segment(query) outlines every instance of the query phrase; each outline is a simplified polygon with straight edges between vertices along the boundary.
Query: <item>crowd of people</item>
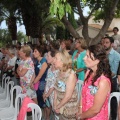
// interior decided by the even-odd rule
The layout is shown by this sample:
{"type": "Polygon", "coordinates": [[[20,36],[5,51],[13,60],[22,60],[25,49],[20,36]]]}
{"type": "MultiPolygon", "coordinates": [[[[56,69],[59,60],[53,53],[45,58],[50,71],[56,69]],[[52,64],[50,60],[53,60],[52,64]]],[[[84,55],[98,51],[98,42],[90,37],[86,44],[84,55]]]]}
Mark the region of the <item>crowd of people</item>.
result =
{"type": "MultiPolygon", "coordinates": [[[[48,44],[43,44],[39,46],[38,45],[32,46],[28,45],[20,46],[22,45],[18,42],[16,46],[6,46],[5,48],[1,48],[0,55],[0,68],[3,74],[5,73],[14,81],[15,85],[20,85],[23,90],[23,94],[25,94],[30,98],[43,109],[43,116],[44,120],[50,120],[51,111],[52,112],[56,120],[109,120],[108,111],[108,103],[111,92],[117,92],[120,81],[120,56],[119,52],[120,42],[120,36],[116,33],[120,30],[116,27],[113,29],[114,35],[111,37],[107,36],[102,38],[101,42],[95,45],[88,46],[83,38],[76,38],[75,41],[71,40],[62,40],[56,43],[52,42],[48,44]],[[80,93],[77,92],[77,81],[82,80],[83,82],[82,92],[80,93]],[[78,102],[78,94],[80,94],[80,99],[78,102]],[[117,77],[119,82],[117,84],[117,77]],[[117,40],[119,42],[114,42],[117,40]]],[[[117,111],[117,104],[115,99],[112,99],[111,106],[111,119],[114,120],[116,119],[117,111]]]]}

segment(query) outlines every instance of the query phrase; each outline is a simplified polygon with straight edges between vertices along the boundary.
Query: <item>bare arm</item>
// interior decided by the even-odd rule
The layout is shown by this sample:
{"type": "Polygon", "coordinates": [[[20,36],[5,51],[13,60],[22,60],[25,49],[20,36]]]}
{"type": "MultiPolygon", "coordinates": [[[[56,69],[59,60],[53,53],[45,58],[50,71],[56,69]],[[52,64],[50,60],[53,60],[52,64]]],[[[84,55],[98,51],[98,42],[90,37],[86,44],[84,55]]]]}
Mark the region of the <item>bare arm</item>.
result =
{"type": "Polygon", "coordinates": [[[82,113],[81,115],[80,113],[80,117],[81,119],[90,118],[96,116],[100,111],[106,99],[106,97],[108,93],[109,91],[110,93],[110,85],[108,81],[106,80],[100,80],[97,93],[96,94],[94,98],[94,102],[92,107],[87,110],[87,111],[82,113]]]}
{"type": "Polygon", "coordinates": [[[58,104],[56,109],[59,109],[67,103],[71,98],[76,84],[76,77],[74,73],[72,72],[69,77],[66,85],[66,92],[64,97],[59,104],[58,104]]]}
{"type": "Polygon", "coordinates": [[[27,73],[28,69],[27,68],[23,68],[21,71],[18,66],[17,73],[20,77],[22,77],[27,73]]]}
{"type": "Polygon", "coordinates": [[[55,88],[54,90],[54,99],[53,103],[54,109],[56,109],[57,103],[57,94],[55,88]]]}
{"type": "Polygon", "coordinates": [[[85,70],[87,68],[79,68],[81,69],[77,69],[76,72],[77,73],[78,73],[85,70]]]}
{"type": "Polygon", "coordinates": [[[40,70],[38,75],[37,76],[34,81],[34,83],[36,83],[40,80],[42,76],[45,72],[48,66],[46,62],[44,63],[43,64],[40,70]]]}
{"type": "Polygon", "coordinates": [[[51,87],[46,95],[46,97],[49,97],[52,92],[54,91],[54,86],[52,89],[51,87]]]}
{"type": "Polygon", "coordinates": [[[11,69],[15,66],[10,66],[5,69],[7,70],[13,70],[11,69]]]}

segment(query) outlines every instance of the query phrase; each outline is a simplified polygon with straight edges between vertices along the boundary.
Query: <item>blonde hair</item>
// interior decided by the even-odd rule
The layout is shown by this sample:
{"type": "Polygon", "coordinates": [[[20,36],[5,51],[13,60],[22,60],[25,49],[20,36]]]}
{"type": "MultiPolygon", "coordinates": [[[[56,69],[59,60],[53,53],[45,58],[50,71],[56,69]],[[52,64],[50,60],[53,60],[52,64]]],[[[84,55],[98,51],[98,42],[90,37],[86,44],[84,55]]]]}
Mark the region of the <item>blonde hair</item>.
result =
{"type": "Polygon", "coordinates": [[[63,51],[57,51],[56,54],[58,53],[60,56],[61,60],[63,64],[62,70],[61,71],[65,72],[69,69],[72,69],[72,58],[70,54],[69,56],[69,53],[65,50],[61,50],[63,51]]]}
{"type": "Polygon", "coordinates": [[[26,57],[30,57],[31,51],[31,50],[30,46],[26,45],[24,46],[22,46],[21,49],[26,55],[26,57]]]}
{"type": "Polygon", "coordinates": [[[8,48],[8,52],[13,55],[15,55],[16,52],[15,49],[11,48],[8,48]]]}
{"type": "Polygon", "coordinates": [[[76,39],[77,40],[81,43],[81,48],[83,49],[87,49],[87,45],[85,39],[81,37],[76,39]]]}

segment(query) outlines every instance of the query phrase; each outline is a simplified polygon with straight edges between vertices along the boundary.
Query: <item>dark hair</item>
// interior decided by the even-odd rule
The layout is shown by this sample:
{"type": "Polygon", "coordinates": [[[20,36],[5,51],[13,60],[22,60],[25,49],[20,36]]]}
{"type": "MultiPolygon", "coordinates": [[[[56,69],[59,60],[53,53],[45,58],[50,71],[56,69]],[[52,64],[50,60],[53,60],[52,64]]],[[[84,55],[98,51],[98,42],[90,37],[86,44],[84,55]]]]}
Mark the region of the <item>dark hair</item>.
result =
{"type": "MultiPolygon", "coordinates": [[[[111,80],[112,78],[112,74],[110,68],[109,61],[107,57],[106,52],[102,45],[98,44],[97,45],[93,45],[88,47],[89,54],[91,59],[93,59],[91,55],[92,53],[94,57],[94,58],[99,60],[99,62],[97,66],[96,74],[93,78],[92,83],[93,86],[96,81],[102,74],[111,80]]],[[[89,73],[89,74],[85,80],[89,80],[88,79],[93,71],[91,69],[89,73]]]]}
{"type": "Polygon", "coordinates": [[[15,49],[18,50],[22,49],[21,48],[21,46],[19,46],[15,49]]]}
{"type": "Polygon", "coordinates": [[[106,37],[103,39],[109,39],[110,43],[114,43],[114,41],[113,37],[106,37]]]}
{"type": "Polygon", "coordinates": [[[57,50],[52,49],[49,51],[51,56],[54,57],[55,57],[56,51],[57,50]]]}
{"type": "Polygon", "coordinates": [[[35,46],[33,50],[37,49],[36,50],[41,54],[42,58],[45,52],[44,51],[44,47],[40,46],[35,46]]]}
{"type": "Polygon", "coordinates": [[[21,43],[19,42],[16,43],[20,46],[21,46],[21,43]]]}
{"type": "Polygon", "coordinates": [[[117,29],[115,30],[119,31],[118,27],[114,27],[113,30],[117,29]]]}

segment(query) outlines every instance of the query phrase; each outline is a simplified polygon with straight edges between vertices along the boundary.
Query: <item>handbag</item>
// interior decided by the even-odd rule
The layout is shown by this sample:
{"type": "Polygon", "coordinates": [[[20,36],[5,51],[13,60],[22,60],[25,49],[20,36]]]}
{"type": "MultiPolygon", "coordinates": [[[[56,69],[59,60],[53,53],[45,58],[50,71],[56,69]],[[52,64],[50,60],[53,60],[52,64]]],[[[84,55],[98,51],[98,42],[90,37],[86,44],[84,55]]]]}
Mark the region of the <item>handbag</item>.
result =
{"type": "Polygon", "coordinates": [[[36,90],[37,92],[39,85],[39,80],[38,82],[34,84],[34,90],[36,90]]]}
{"type": "Polygon", "coordinates": [[[48,98],[47,98],[45,102],[46,106],[49,107],[51,106],[48,98]]]}

